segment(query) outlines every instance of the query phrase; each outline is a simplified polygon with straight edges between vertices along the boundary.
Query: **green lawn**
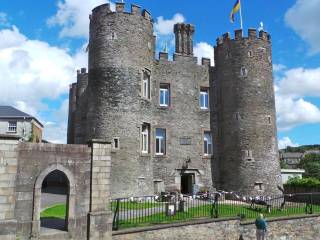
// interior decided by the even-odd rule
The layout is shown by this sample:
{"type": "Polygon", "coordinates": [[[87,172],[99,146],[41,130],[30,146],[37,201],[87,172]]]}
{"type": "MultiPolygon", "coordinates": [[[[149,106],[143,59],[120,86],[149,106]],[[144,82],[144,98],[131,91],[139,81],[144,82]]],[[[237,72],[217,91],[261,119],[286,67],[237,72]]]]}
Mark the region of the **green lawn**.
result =
{"type": "MultiPolygon", "coordinates": [[[[156,224],[161,224],[175,222],[187,221],[192,219],[201,218],[212,217],[212,205],[210,204],[200,206],[191,208],[190,208],[185,212],[178,212],[173,216],[166,216],[165,212],[158,213],[144,217],[133,218],[126,220],[119,220],[119,228],[123,228],[138,227],[156,224]]],[[[272,209],[271,213],[266,213],[266,208],[262,208],[252,209],[248,206],[234,205],[221,204],[218,208],[219,218],[228,217],[236,217],[238,216],[245,220],[255,219],[259,213],[262,213],[268,218],[299,215],[305,214],[305,207],[287,207],[285,210],[281,211],[277,209],[272,209]]]]}
{"type": "Polygon", "coordinates": [[[58,204],[47,208],[41,212],[40,217],[43,218],[56,218],[65,219],[66,215],[66,205],[64,204],[58,204]]]}
{"type": "MultiPolygon", "coordinates": [[[[158,207],[163,205],[163,203],[153,202],[147,202],[143,203],[137,202],[119,202],[119,208],[120,212],[122,210],[128,209],[129,210],[145,209],[158,207]]],[[[117,204],[117,202],[113,202],[112,201],[111,206],[112,211],[115,211],[117,204]]]]}
{"type": "MultiPolygon", "coordinates": [[[[167,216],[164,212],[165,208],[163,203],[140,203],[132,202],[130,203],[120,203],[120,211],[125,209],[140,210],[147,216],[141,217],[134,217],[134,215],[129,212],[126,216],[126,220],[119,220],[119,228],[124,229],[122,228],[139,227],[149,225],[186,221],[198,218],[207,218],[212,216],[212,204],[206,204],[199,206],[189,208],[184,212],[178,212],[173,216],[167,216]],[[152,214],[150,208],[159,208],[159,213],[152,214]]],[[[218,207],[219,218],[226,217],[236,217],[238,216],[245,220],[255,219],[259,213],[263,213],[268,218],[299,215],[305,214],[305,205],[287,206],[283,211],[272,207],[271,213],[267,212],[265,207],[259,207],[256,209],[251,209],[249,205],[242,205],[220,204],[218,207]]],[[[58,204],[46,209],[41,213],[41,217],[52,217],[64,219],[66,214],[66,206],[62,204],[58,204]]],[[[320,213],[320,206],[313,206],[314,213],[320,213]]],[[[111,206],[114,212],[116,203],[112,203],[111,206]]]]}

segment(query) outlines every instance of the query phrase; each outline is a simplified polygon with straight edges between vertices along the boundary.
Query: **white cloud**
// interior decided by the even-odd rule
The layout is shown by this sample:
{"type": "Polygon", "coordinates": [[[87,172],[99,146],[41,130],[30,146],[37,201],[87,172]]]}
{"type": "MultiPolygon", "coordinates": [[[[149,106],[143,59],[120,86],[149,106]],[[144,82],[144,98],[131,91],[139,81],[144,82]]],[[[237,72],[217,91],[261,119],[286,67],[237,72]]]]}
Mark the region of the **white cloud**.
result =
{"type": "Polygon", "coordinates": [[[286,66],[282,64],[273,64],[273,71],[276,72],[280,72],[286,69],[286,66]]]}
{"type": "Polygon", "coordinates": [[[320,35],[319,20],[320,4],[320,0],[297,0],[295,4],[286,12],[285,16],[285,20],[288,26],[292,28],[296,33],[310,45],[310,54],[320,53],[320,35]]]}
{"type": "Polygon", "coordinates": [[[197,43],[194,48],[194,54],[197,58],[198,56],[198,64],[201,64],[201,59],[203,58],[207,58],[211,59],[211,64],[213,67],[214,63],[214,47],[209,44],[205,42],[199,42],[201,43],[197,43]]]}
{"type": "Polygon", "coordinates": [[[0,12],[0,27],[8,27],[10,25],[8,20],[7,18],[7,14],[3,12],[0,12]]]}
{"type": "Polygon", "coordinates": [[[275,87],[277,116],[278,129],[281,131],[289,130],[299,125],[305,124],[320,123],[320,107],[304,99],[306,97],[320,97],[320,68],[312,69],[297,68],[293,69],[288,69],[284,66],[281,66],[282,71],[280,70],[282,76],[275,87]]]}
{"type": "Polygon", "coordinates": [[[52,110],[43,100],[53,101],[68,93],[69,88],[69,84],[76,80],[76,69],[82,67],[87,55],[80,50],[75,56],[70,55],[67,50],[52,46],[45,42],[29,39],[19,32],[18,28],[14,27],[11,29],[0,30],[0,36],[2,40],[0,44],[0,81],[1,85],[0,92],[1,97],[0,102],[1,105],[13,105],[24,111],[37,117],[41,122],[51,121],[56,122],[56,128],[53,132],[49,128],[45,128],[45,137],[48,141],[59,139],[51,134],[60,134],[60,140],[66,136],[66,128],[62,126],[66,125],[67,113],[64,105],[58,110],[52,110]],[[46,119],[42,113],[46,111],[52,113],[53,119],[46,119]]]}
{"type": "MultiPolygon", "coordinates": [[[[175,47],[174,25],[178,23],[182,23],[186,21],[186,19],[182,14],[178,13],[177,13],[170,19],[166,19],[162,16],[158,17],[156,23],[155,21],[154,27],[155,33],[157,37],[157,42],[158,50],[162,52],[166,45],[168,49],[168,52],[173,52],[175,47]]],[[[213,47],[209,44],[205,42],[199,42],[201,43],[197,43],[194,47],[194,55],[198,57],[198,63],[201,64],[201,58],[203,57],[212,59],[211,60],[211,65],[214,65],[214,56],[213,58],[214,52],[213,47]]]]}
{"type": "Polygon", "coordinates": [[[59,109],[57,109],[51,110],[52,114],[52,118],[55,122],[47,122],[44,124],[45,128],[45,139],[48,139],[50,142],[55,143],[65,143],[66,141],[67,126],[68,120],[68,114],[69,102],[67,98],[66,100],[64,100],[59,109]]]}
{"type": "Polygon", "coordinates": [[[283,131],[289,130],[299,125],[305,124],[316,123],[320,123],[320,109],[315,105],[301,98],[295,99],[291,97],[285,96],[279,95],[281,94],[276,94],[276,100],[277,118],[278,130],[283,131]]]}
{"type": "Polygon", "coordinates": [[[284,78],[280,79],[279,88],[279,93],[283,95],[287,95],[295,97],[302,97],[311,96],[320,97],[320,68],[313,69],[295,68],[296,69],[291,69],[284,72],[284,78]]]}
{"type": "Polygon", "coordinates": [[[165,48],[167,48],[167,51],[170,53],[174,52],[175,46],[174,25],[177,23],[181,23],[185,22],[185,18],[182,14],[178,13],[177,13],[170,19],[166,19],[162,16],[158,17],[157,20],[154,25],[154,33],[157,37],[157,50],[160,51],[164,51],[165,48]]]}
{"type": "MultiPolygon", "coordinates": [[[[60,37],[81,37],[88,38],[89,32],[89,14],[91,14],[91,10],[95,7],[102,4],[107,3],[111,3],[107,0],[88,0],[84,1],[80,0],[62,0],[58,2],[58,9],[57,13],[53,16],[49,18],[47,22],[49,26],[55,26],[57,25],[63,28],[60,30],[60,37]]],[[[112,7],[114,10],[114,6],[112,3],[112,7]]]]}
{"type": "Polygon", "coordinates": [[[279,149],[284,149],[288,146],[292,147],[296,147],[300,145],[297,143],[292,142],[292,140],[288,137],[284,137],[281,139],[279,139],[278,145],[279,149]]]}
{"type": "Polygon", "coordinates": [[[176,13],[173,17],[172,19],[164,19],[163,15],[159,17],[158,16],[157,21],[154,26],[155,31],[157,35],[172,35],[173,33],[173,28],[176,23],[181,23],[185,22],[185,18],[182,14],[178,13],[176,13]]]}
{"type": "Polygon", "coordinates": [[[26,37],[20,33],[17,27],[13,26],[12,29],[4,29],[0,31],[0,39],[2,39],[0,42],[0,50],[7,48],[13,47],[21,44],[26,41],[26,37]]]}

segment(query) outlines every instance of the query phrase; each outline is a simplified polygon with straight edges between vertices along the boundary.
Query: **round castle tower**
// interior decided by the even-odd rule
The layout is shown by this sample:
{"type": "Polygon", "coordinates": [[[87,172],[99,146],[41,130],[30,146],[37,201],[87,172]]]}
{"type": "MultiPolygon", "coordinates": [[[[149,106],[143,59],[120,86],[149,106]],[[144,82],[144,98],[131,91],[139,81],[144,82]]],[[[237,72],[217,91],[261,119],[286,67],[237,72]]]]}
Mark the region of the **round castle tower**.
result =
{"type": "Polygon", "coordinates": [[[111,174],[112,182],[117,182],[119,188],[122,192],[117,189],[111,189],[113,196],[129,196],[132,192],[144,194],[153,194],[152,164],[149,153],[141,157],[140,144],[140,135],[142,123],[150,123],[152,115],[151,101],[147,98],[142,98],[142,87],[144,75],[149,75],[152,70],[154,57],[155,41],[151,16],[147,10],[140,11],[140,7],[132,4],[130,13],[124,11],[125,3],[116,3],[116,12],[111,12],[109,3],[94,8],[90,20],[89,63],[88,100],[87,127],[87,139],[105,139],[113,143],[117,142],[117,146],[114,146],[112,161],[113,169],[111,174]],[[122,151],[117,151],[118,147],[122,151]]]}
{"type": "Polygon", "coordinates": [[[235,30],[235,39],[231,39],[229,32],[218,39],[215,49],[215,63],[214,78],[218,105],[212,110],[212,119],[216,119],[216,135],[215,154],[219,176],[215,178],[219,181],[218,187],[224,190],[240,192],[245,194],[262,195],[279,194],[278,185],[282,186],[278,154],[275,104],[272,69],[271,50],[271,42],[269,33],[261,31],[258,37],[256,29],[249,29],[247,37],[243,37],[242,30],[235,30]]]}

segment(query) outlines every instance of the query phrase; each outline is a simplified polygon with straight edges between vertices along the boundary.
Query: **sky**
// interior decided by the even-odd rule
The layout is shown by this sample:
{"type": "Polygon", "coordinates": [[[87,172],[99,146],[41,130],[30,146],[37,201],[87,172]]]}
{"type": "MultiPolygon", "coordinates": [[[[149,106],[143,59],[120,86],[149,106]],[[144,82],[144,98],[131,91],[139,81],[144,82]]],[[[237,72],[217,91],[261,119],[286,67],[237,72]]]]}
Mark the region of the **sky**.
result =
{"type": "MultiPolygon", "coordinates": [[[[87,54],[85,50],[88,43],[88,31],[89,15],[93,7],[110,1],[104,0],[39,0],[35,1],[15,0],[0,0],[0,105],[11,105],[36,117],[44,124],[44,139],[56,143],[65,143],[67,130],[69,85],[76,81],[76,70],[87,65],[87,54]]],[[[242,8],[244,28],[259,28],[262,22],[265,31],[269,32],[272,37],[273,65],[276,102],[279,148],[309,144],[320,144],[320,29],[318,25],[320,8],[320,0],[242,0],[242,8]]],[[[173,25],[179,22],[191,23],[195,25],[194,50],[196,56],[213,58],[213,48],[218,37],[227,32],[232,32],[240,27],[239,14],[236,15],[234,25],[229,20],[229,14],[236,0],[203,0],[199,2],[175,0],[138,0],[134,1],[128,0],[126,4],[127,11],[132,3],[137,4],[143,8],[148,9],[154,20],[154,32],[157,37],[157,51],[162,51],[168,42],[169,53],[173,53],[174,46],[173,25]]],[[[110,2],[113,9],[115,2],[110,2]]]]}

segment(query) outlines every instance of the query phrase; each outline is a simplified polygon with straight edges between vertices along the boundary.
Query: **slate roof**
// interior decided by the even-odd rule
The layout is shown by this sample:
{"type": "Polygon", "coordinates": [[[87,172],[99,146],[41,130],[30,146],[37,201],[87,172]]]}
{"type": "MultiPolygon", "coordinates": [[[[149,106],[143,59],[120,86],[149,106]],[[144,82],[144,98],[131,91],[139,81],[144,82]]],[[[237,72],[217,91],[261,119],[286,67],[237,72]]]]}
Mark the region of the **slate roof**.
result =
{"type": "Polygon", "coordinates": [[[0,118],[21,118],[25,117],[28,118],[32,118],[32,116],[17,109],[13,107],[9,106],[0,106],[0,118]]]}
{"type": "Polygon", "coordinates": [[[297,152],[285,152],[287,153],[282,153],[281,156],[283,158],[301,158],[303,155],[303,153],[297,152]]]}
{"type": "Polygon", "coordinates": [[[0,106],[0,119],[11,119],[9,118],[18,119],[23,118],[30,119],[34,119],[36,121],[43,127],[43,126],[40,121],[39,121],[34,117],[13,107],[11,106],[0,106]]]}

